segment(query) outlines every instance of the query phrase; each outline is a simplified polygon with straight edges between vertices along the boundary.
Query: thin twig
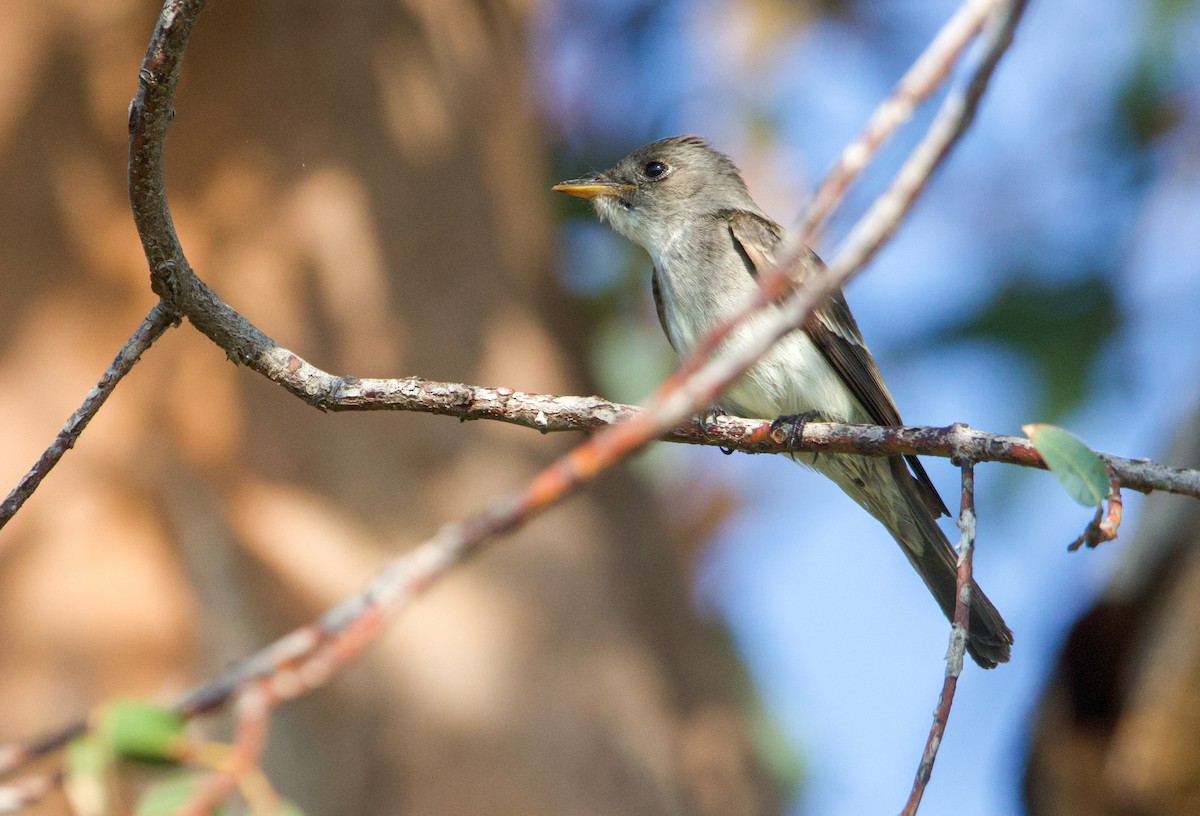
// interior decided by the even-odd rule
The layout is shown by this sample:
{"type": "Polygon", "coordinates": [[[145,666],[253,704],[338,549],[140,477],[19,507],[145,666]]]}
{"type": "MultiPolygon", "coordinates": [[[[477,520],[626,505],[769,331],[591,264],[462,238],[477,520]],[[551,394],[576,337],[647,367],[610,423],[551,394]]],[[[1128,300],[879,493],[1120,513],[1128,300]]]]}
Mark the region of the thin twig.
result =
{"type": "Polygon", "coordinates": [[[171,218],[164,182],[164,157],[167,131],[175,114],[173,104],[182,59],[196,18],[205,5],[204,0],[165,0],[138,75],[138,88],[129,108],[129,137],[128,192],[133,216],[150,269],[152,289],[172,307],[179,294],[173,290],[174,269],[191,274],[171,218]]]}
{"type": "Polygon", "coordinates": [[[211,775],[194,795],[175,812],[175,816],[203,816],[210,813],[237,788],[241,780],[258,768],[266,744],[269,725],[269,716],[272,706],[265,682],[250,685],[238,694],[237,713],[237,727],[233,748],[222,767],[211,775]]]}
{"type": "Polygon", "coordinates": [[[1082,534],[1068,546],[1068,551],[1075,551],[1085,544],[1092,549],[1105,542],[1117,540],[1123,513],[1123,502],[1121,494],[1122,482],[1112,465],[1106,460],[1110,478],[1110,490],[1105,500],[1107,507],[1107,514],[1103,506],[1097,509],[1095,515],[1082,534]]]}
{"type": "Polygon", "coordinates": [[[866,265],[878,250],[891,236],[939,166],[971,123],[997,64],[1011,43],[1015,29],[1027,5],[1027,0],[1011,0],[994,17],[979,61],[964,89],[951,91],[940,107],[928,131],[904,163],[887,192],[876,200],[854,227],[837,254],[837,260],[831,266],[831,274],[844,267],[858,269],[866,265]]]}
{"type": "Polygon", "coordinates": [[[121,349],[95,386],[89,391],[79,408],[72,414],[54,440],[0,505],[0,529],[7,523],[33,493],[66,452],[73,447],[80,435],[125,375],[129,372],[140,357],[177,319],[171,312],[160,303],[151,309],[138,328],[121,349]]]}
{"type": "Polygon", "coordinates": [[[802,243],[813,246],[820,230],[863,169],[872,161],[881,146],[904,124],[910,120],[916,108],[941,86],[966,47],[986,22],[988,16],[1004,0],[972,0],[963,4],[947,22],[896,85],[884,103],[878,106],[857,139],[845,147],[799,220],[797,232],[802,243]]]}
{"type": "Polygon", "coordinates": [[[971,598],[973,553],[976,525],[974,494],[974,462],[964,459],[960,464],[962,475],[961,503],[958,525],[961,532],[956,583],[956,599],[943,684],[934,713],[933,721],[911,791],[901,816],[915,816],[932,773],[937,754],[947,727],[959,676],[962,672],[969,631],[969,614],[971,598]]]}

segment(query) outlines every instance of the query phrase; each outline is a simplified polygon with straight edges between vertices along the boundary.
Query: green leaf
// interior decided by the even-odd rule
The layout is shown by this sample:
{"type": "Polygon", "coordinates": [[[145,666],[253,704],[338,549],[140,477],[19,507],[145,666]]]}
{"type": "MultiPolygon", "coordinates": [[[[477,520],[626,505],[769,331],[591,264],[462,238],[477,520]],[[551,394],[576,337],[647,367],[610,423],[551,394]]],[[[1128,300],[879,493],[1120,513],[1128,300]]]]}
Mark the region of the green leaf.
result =
{"type": "Polygon", "coordinates": [[[184,721],[176,714],[168,709],[135,700],[122,700],[111,703],[101,712],[99,733],[103,736],[113,754],[120,758],[151,762],[173,762],[179,760],[184,741],[184,721]]]}
{"type": "Polygon", "coordinates": [[[1027,424],[1022,428],[1049,468],[1072,498],[1084,506],[1100,507],[1108,494],[1110,487],[1110,479],[1106,468],[1099,456],[1084,444],[1080,439],[1064,429],[1048,424],[1027,424]]]}
{"type": "MultiPolygon", "coordinates": [[[[194,797],[205,781],[206,775],[197,773],[179,773],[171,776],[148,787],[137,805],[134,816],[171,816],[194,797]]],[[[213,816],[228,813],[228,808],[219,806],[208,812],[213,816]]]]}

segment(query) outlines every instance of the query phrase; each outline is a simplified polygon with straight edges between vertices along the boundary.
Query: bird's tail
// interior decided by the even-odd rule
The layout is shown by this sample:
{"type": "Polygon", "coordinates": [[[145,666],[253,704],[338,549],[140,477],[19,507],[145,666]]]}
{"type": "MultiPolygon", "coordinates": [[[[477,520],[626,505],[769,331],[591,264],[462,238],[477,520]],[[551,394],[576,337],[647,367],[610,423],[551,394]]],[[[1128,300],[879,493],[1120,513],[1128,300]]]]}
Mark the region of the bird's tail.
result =
{"type": "MultiPolygon", "coordinates": [[[[884,525],[900,545],[909,561],[921,577],[948,619],[953,619],[957,587],[957,553],[941,529],[914,479],[900,457],[889,459],[828,455],[820,457],[813,465],[837,484],[884,525]]],[[[977,584],[972,581],[967,649],[972,658],[984,669],[1009,660],[1013,636],[998,611],[977,584]]]]}

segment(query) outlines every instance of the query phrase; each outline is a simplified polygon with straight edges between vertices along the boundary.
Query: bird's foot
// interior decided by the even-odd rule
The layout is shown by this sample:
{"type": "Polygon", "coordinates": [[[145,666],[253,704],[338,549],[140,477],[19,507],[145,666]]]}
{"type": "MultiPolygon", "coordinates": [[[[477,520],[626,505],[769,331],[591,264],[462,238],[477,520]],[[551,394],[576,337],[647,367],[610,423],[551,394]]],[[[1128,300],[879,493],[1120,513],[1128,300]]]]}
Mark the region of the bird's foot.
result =
{"type": "MultiPolygon", "coordinates": [[[[698,415],[698,421],[704,434],[709,437],[714,435],[716,420],[720,417],[728,414],[720,405],[714,403],[710,405],[698,415]]],[[[734,452],[733,449],[722,446],[718,446],[722,453],[726,455],[730,455],[734,452]]]]}
{"type": "Polygon", "coordinates": [[[821,415],[818,411],[808,411],[800,414],[778,416],[772,421],[770,427],[770,433],[773,438],[777,430],[786,429],[786,440],[790,453],[796,453],[800,443],[805,425],[811,421],[819,419],[821,415]]]}

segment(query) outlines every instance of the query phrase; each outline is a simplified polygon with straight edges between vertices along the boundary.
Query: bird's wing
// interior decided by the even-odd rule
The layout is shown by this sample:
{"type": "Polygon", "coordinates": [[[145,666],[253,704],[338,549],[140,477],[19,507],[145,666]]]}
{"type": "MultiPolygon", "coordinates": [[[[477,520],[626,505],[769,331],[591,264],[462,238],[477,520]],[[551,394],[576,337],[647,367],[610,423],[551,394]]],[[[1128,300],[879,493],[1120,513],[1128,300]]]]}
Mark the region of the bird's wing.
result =
{"type": "MultiPolygon", "coordinates": [[[[902,421],[877,365],[869,351],[840,288],[813,315],[803,329],[875,423],[884,426],[900,426],[902,421]]],[[[782,237],[782,229],[772,221],[748,211],[736,210],[727,213],[730,233],[752,276],[757,278],[759,271],[770,267],[773,262],[772,256],[782,237]]],[[[919,460],[914,456],[905,456],[919,486],[923,500],[935,516],[949,513],[919,460]]],[[[807,247],[793,277],[799,279],[823,268],[823,262],[807,247]]]]}
{"type": "Polygon", "coordinates": [[[652,271],[652,293],[657,314],[659,321],[664,333],[672,347],[679,354],[679,349],[675,342],[668,322],[666,318],[666,308],[663,300],[658,270],[656,266],[652,271]]]}

